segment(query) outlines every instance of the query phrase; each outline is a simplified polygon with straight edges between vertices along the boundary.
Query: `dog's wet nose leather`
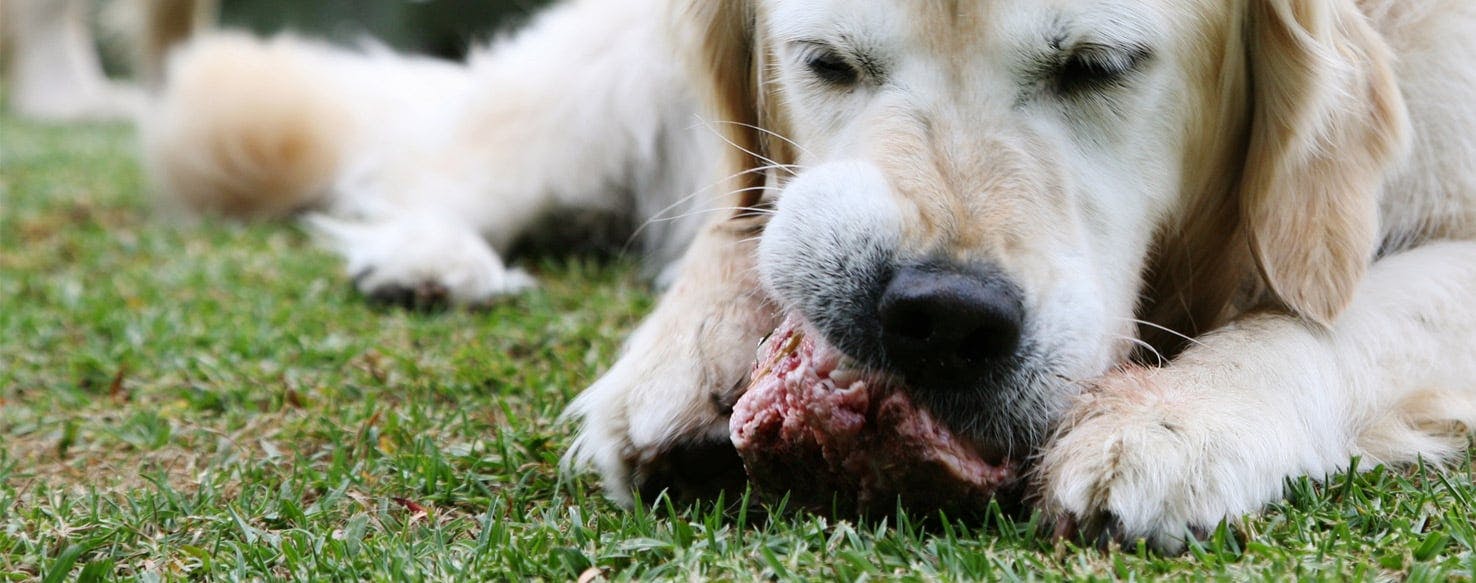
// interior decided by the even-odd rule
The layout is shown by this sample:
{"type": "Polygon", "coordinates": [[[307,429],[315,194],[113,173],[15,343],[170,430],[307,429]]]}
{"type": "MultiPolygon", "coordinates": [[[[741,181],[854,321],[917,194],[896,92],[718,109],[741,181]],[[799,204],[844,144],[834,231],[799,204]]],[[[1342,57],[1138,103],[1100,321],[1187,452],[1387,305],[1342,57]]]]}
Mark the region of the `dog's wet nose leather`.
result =
{"type": "Polygon", "coordinates": [[[1001,275],[993,273],[969,273],[943,268],[925,266],[903,268],[897,272],[883,293],[878,308],[886,362],[912,382],[923,386],[954,385],[969,389],[979,379],[1014,355],[1020,343],[1024,311],[1017,287],[1001,275]]]}

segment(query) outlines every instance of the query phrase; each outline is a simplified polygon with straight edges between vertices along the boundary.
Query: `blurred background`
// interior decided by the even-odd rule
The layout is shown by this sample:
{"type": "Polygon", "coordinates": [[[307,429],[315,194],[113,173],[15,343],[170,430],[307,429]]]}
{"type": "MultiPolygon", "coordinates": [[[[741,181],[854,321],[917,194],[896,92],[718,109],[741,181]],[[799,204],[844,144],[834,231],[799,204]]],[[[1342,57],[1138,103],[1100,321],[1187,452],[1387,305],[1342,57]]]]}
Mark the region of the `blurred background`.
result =
{"type": "MultiPolygon", "coordinates": [[[[219,26],[226,29],[247,30],[265,35],[288,32],[350,45],[369,37],[402,51],[450,59],[463,59],[469,49],[493,39],[497,33],[515,29],[541,8],[556,0],[220,0],[219,26]]],[[[127,39],[119,38],[118,32],[101,23],[96,38],[105,70],[115,76],[131,76],[133,64],[126,46],[127,39]]],[[[117,4],[119,0],[94,0],[94,18],[105,21],[109,4],[117,4]]]]}
{"type": "Polygon", "coordinates": [[[547,0],[222,0],[221,23],[227,28],[250,29],[264,34],[288,30],[343,42],[353,42],[367,35],[377,38],[398,49],[449,58],[461,58],[472,45],[490,39],[494,33],[517,25],[545,4],[547,0]]]}
{"type": "Polygon", "coordinates": [[[140,89],[158,85],[168,49],[202,29],[217,28],[251,31],[264,36],[285,32],[352,46],[371,38],[401,52],[460,60],[471,50],[522,24],[551,0],[0,0],[0,108],[29,119],[62,122],[130,119],[146,100],[140,89]]]}

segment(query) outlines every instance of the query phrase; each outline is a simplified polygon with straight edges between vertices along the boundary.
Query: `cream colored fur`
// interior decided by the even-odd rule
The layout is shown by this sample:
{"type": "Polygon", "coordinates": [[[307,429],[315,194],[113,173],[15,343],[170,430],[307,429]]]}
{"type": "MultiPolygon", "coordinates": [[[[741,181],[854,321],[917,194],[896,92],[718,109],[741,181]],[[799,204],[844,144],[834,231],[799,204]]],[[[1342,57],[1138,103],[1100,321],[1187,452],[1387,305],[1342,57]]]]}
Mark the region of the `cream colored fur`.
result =
{"type": "Polygon", "coordinates": [[[691,196],[709,174],[703,161],[715,155],[715,136],[702,128],[692,87],[659,23],[649,19],[657,0],[619,6],[587,0],[549,10],[520,32],[475,52],[466,64],[399,55],[373,45],[349,49],[292,37],[263,40],[225,33],[201,38],[175,57],[165,89],[142,124],[145,158],[170,200],[196,211],[250,218],[281,217],[309,209],[308,224],[344,258],[361,291],[384,297],[410,290],[461,304],[474,304],[531,287],[532,278],[505,263],[505,255],[536,221],[563,209],[657,219],[641,228],[643,249],[659,267],[678,257],[703,219],[697,209],[712,205],[716,195],[691,196]]]}
{"type": "Polygon", "coordinates": [[[503,260],[512,242],[551,208],[618,209],[671,230],[654,243],[668,259],[694,239],[671,288],[607,374],[569,406],[580,426],[567,461],[599,470],[610,496],[629,503],[633,490],[674,486],[686,448],[727,441],[724,403],[745,381],[753,348],[785,311],[828,316],[865,290],[838,265],[923,257],[995,265],[1023,290],[1034,367],[1007,408],[979,408],[976,421],[1010,420],[1019,430],[990,445],[1035,462],[1030,497],[1062,525],[1144,539],[1172,552],[1189,537],[1275,501],[1286,478],[1336,473],[1356,457],[1392,464],[1451,459],[1476,415],[1476,126],[1476,6],[1460,0],[966,0],[920,3],[766,0],[721,2],[575,0],[461,65],[423,61],[373,49],[347,50],[293,38],[208,37],[179,55],[164,95],[145,122],[146,155],[161,184],[188,207],[238,216],[276,217],[311,208],[310,224],[341,253],[365,293],[406,288],[443,290],[455,302],[474,303],[533,284],[503,260]],[[1068,94],[1041,70],[1082,39],[1122,61],[1146,46],[1137,70],[1089,92],[1068,94]],[[808,66],[819,47],[867,61],[853,86],[826,84],[808,66]]]}
{"type": "MultiPolygon", "coordinates": [[[[1173,307],[1159,319],[1196,335],[1185,352],[1161,368],[1120,367],[1092,356],[1079,361],[1085,393],[1067,400],[1056,436],[1041,449],[1032,498],[1063,525],[1141,539],[1167,552],[1183,548],[1184,540],[1275,501],[1286,478],[1327,476],[1361,455],[1370,463],[1440,462],[1461,451],[1476,414],[1476,271],[1476,7],[1452,1],[1249,0],[1198,4],[1146,3],[1102,8],[1113,15],[1141,9],[1146,22],[1185,34],[1157,88],[1190,100],[1146,94],[1175,125],[1129,129],[1126,174],[1039,144],[1044,137],[1010,124],[1020,110],[971,115],[977,133],[998,139],[899,147],[914,138],[907,124],[920,118],[938,119],[961,100],[958,87],[916,78],[886,89],[907,99],[863,110],[859,96],[828,96],[802,88],[778,38],[828,38],[825,26],[844,21],[849,39],[871,28],[874,44],[898,51],[992,54],[969,42],[1005,33],[995,27],[951,33],[920,8],[858,6],[819,1],[773,0],[692,10],[698,31],[722,31],[701,66],[716,67],[720,109],[745,119],[784,121],[729,137],[764,163],[799,164],[798,176],[772,169],[770,185],[783,184],[757,267],[767,278],[826,278],[800,261],[782,264],[802,240],[809,258],[815,241],[835,241],[838,258],[863,252],[845,234],[888,233],[911,249],[944,247],[953,255],[983,254],[1009,267],[1032,290],[1094,285],[1088,298],[1136,297],[1149,241],[1129,235],[1159,232],[1156,273],[1169,275],[1155,290],[1173,307]],[[1098,201],[1124,186],[1132,197],[1164,196],[1153,213],[1124,202],[1088,212],[1118,214],[1087,229],[1124,229],[1116,242],[1084,247],[1105,254],[1053,281],[1052,268],[1077,218],[1020,197],[1082,187],[1052,183],[1086,164],[1098,201]],[[887,182],[855,182],[869,171],[824,169],[832,158],[872,156],[887,182]],[[860,192],[891,192],[902,205],[880,215],[859,211],[860,192]],[[980,204],[955,189],[970,181],[994,199],[980,204]],[[799,144],[765,149],[777,132],[799,144]],[[928,38],[933,47],[898,45],[898,38],[928,38]],[[1010,163],[1018,180],[990,183],[1010,163]],[[1150,177],[1161,172],[1170,190],[1157,191],[1150,177]],[[748,32],[748,47],[730,37],[734,30],[748,32]],[[1020,161],[1011,163],[1012,149],[1032,152],[1020,161]],[[906,23],[929,33],[907,37],[906,23]]],[[[713,312],[689,307],[698,294],[745,294],[736,281],[696,273],[673,291],[635,337],[626,357],[569,409],[585,422],[570,459],[601,468],[611,495],[624,500],[662,453],[723,434],[722,424],[703,404],[735,377],[715,374],[694,388],[695,371],[727,370],[724,347],[751,345],[760,335],[727,326],[681,343],[707,359],[681,367],[657,339],[707,319],[713,312]]],[[[1131,344],[1113,345],[1132,314],[1108,302],[1104,329],[1082,328],[1096,309],[1038,316],[1061,321],[1059,352],[1091,355],[1096,342],[1120,363],[1131,344]]],[[[998,5],[981,23],[1034,24],[1024,3],[958,2],[951,13],[998,5]]],[[[688,264],[715,265],[748,255],[741,247],[710,244],[695,248],[688,264]]],[[[979,104],[1002,87],[954,73],[979,104]]],[[[967,60],[935,60],[933,73],[967,60]]],[[[804,298],[769,299],[793,310],[804,298]]],[[[752,316],[768,322],[767,306],[752,316]]]]}

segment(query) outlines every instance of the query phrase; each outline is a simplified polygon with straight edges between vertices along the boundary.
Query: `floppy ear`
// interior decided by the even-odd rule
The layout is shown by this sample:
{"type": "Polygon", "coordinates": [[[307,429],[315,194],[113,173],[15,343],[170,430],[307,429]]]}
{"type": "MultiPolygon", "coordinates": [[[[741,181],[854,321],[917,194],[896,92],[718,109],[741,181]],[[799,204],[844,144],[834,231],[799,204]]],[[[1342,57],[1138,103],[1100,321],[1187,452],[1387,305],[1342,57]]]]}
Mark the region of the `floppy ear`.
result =
{"type": "Polygon", "coordinates": [[[751,0],[680,0],[675,32],[684,51],[697,58],[688,65],[695,68],[697,79],[704,80],[710,125],[728,141],[727,174],[735,174],[733,189],[741,195],[735,202],[736,209],[753,209],[760,207],[767,178],[773,171],[757,170],[777,164],[792,164],[795,158],[788,143],[776,137],[785,133],[782,110],[775,99],[765,91],[764,74],[771,60],[770,48],[762,38],[758,11],[751,0]]]}
{"type": "Polygon", "coordinates": [[[1379,196],[1386,174],[1406,151],[1407,113],[1391,67],[1392,53],[1352,0],[1249,0],[1247,51],[1251,78],[1252,124],[1242,178],[1241,210],[1250,251],[1270,292],[1289,309],[1305,318],[1329,325],[1348,304],[1379,245],[1379,196]]]}

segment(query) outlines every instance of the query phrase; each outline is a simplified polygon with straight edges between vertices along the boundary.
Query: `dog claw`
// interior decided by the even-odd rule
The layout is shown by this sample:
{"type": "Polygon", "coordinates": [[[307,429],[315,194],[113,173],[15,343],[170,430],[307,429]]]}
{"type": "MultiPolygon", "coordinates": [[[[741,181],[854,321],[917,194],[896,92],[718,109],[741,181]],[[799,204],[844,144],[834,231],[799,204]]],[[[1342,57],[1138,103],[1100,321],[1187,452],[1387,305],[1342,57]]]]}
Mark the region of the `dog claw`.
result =
{"type": "Polygon", "coordinates": [[[1074,515],[1067,514],[1056,520],[1053,533],[1056,540],[1076,540],[1083,544],[1106,550],[1112,545],[1126,543],[1127,533],[1122,521],[1110,512],[1098,512],[1082,519],[1074,515]]]}

